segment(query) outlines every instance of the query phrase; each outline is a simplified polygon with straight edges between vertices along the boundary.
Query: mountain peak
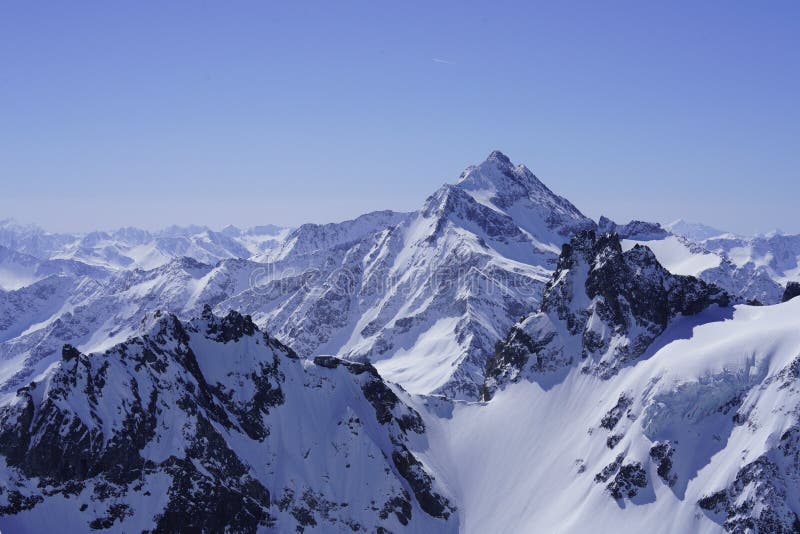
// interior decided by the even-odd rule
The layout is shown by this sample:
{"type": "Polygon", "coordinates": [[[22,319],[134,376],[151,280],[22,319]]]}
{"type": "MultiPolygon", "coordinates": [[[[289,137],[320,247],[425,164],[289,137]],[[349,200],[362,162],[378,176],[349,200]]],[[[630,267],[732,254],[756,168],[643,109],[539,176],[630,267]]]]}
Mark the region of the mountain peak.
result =
{"type": "Polygon", "coordinates": [[[489,155],[486,160],[488,162],[495,162],[501,164],[505,166],[513,166],[511,160],[505,154],[498,150],[493,150],[489,155]]]}
{"type": "Polygon", "coordinates": [[[478,165],[468,167],[461,175],[455,187],[467,193],[479,203],[513,217],[525,231],[540,237],[548,235],[547,239],[554,243],[572,234],[579,228],[584,229],[595,226],[593,222],[588,219],[574,206],[567,200],[557,195],[544,184],[524,165],[514,165],[506,155],[499,151],[493,151],[486,160],[478,165]]]}
{"type": "Polygon", "coordinates": [[[462,174],[456,186],[471,191],[484,190],[502,193],[515,191],[515,194],[523,194],[540,183],[528,169],[522,166],[515,166],[507,156],[499,151],[495,150],[480,164],[468,167],[462,174]]]}

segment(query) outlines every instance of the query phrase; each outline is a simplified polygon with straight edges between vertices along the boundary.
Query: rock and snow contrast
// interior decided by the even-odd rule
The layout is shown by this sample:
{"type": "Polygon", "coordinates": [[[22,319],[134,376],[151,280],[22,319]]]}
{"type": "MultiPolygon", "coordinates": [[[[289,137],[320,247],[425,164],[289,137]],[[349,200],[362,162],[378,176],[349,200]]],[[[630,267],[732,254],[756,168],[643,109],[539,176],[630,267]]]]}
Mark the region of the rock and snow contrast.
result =
{"type": "Polygon", "coordinates": [[[201,318],[183,324],[173,315],[154,314],[137,336],[102,353],[83,354],[67,344],[57,364],[18,391],[0,410],[0,454],[3,458],[0,503],[3,529],[11,532],[82,531],[86,530],[242,532],[265,530],[292,532],[306,528],[327,531],[395,531],[406,526],[417,531],[456,531],[453,506],[411,449],[426,448],[424,421],[369,364],[349,363],[333,358],[301,359],[290,349],[257,329],[250,319],[235,312],[218,319],[206,308],[201,318]]]}
{"type": "Polygon", "coordinates": [[[159,531],[306,532],[607,532],[623,530],[723,532],[796,532],[800,524],[800,270],[800,235],[736,236],[700,224],[593,221],[522,166],[495,151],[483,163],[467,168],[455,184],[445,184],[412,213],[377,211],[342,223],[213,230],[195,226],[151,232],[132,228],[81,235],[53,234],[9,221],[0,222],[0,528],[10,532],[159,531]]]}
{"type": "Polygon", "coordinates": [[[787,284],[800,278],[800,236],[775,233],[769,235],[746,237],[724,232],[702,225],[677,221],[663,227],[670,233],[661,236],[644,233],[624,236],[623,247],[630,248],[637,244],[645,244],[652,249],[661,263],[673,273],[693,275],[723,288],[738,300],[755,304],[773,304],[779,302],[787,284]]]}

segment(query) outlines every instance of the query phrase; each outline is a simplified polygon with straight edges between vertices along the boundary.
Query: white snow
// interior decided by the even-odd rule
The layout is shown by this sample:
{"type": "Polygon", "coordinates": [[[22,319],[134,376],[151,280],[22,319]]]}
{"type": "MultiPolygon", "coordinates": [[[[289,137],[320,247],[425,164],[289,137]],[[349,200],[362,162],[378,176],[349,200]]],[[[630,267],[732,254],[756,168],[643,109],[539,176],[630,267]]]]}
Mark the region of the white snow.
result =
{"type": "Polygon", "coordinates": [[[707,252],[695,252],[684,242],[676,236],[669,236],[661,240],[640,241],[630,240],[622,240],[623,250],[630,250],[637,244],[649,247],[653,252],[660,263],[673,274],[697,276],[704,271],[719,266],[722,258],[714,254],[707,252]]]}

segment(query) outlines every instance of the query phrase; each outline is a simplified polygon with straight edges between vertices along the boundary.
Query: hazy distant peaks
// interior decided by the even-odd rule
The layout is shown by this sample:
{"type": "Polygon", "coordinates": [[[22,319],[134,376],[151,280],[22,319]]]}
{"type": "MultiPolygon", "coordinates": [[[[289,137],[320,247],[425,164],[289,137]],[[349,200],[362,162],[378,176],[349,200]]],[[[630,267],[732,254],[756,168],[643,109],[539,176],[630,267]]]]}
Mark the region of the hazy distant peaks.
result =
{"type": "Polygon", "coordinates": [[[722,235],[727,233],[726,231],[717,229],[710,226],[699,223],[694,223],[688,222],[682,219],[679,219],[664,226],[665,229],[674,234],[680,236],[693,240],[703,240],[722,235]]]}

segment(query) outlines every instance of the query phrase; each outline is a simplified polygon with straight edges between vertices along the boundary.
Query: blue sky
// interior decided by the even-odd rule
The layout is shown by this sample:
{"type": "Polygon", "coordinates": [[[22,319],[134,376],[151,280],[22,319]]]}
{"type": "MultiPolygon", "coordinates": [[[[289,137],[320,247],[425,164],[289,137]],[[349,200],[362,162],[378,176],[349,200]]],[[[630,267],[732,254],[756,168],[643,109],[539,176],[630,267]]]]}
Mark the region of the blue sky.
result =
{"type": "Polygon", "coordinates": [[[376,209],[415,210],[441,183],[454,181],[465,166],[481,161],[495,147],[529,166],[542,180],[589,215],[666,221],[680,217],[744,233],[781,229],[800,233],[800,104],[800,2],[332,2],[19,2],[0,4],[0,214],[56,230],[78,231],[132,225],[151,227],[193,222],[214,226],[335,221],[376,209]]]}

